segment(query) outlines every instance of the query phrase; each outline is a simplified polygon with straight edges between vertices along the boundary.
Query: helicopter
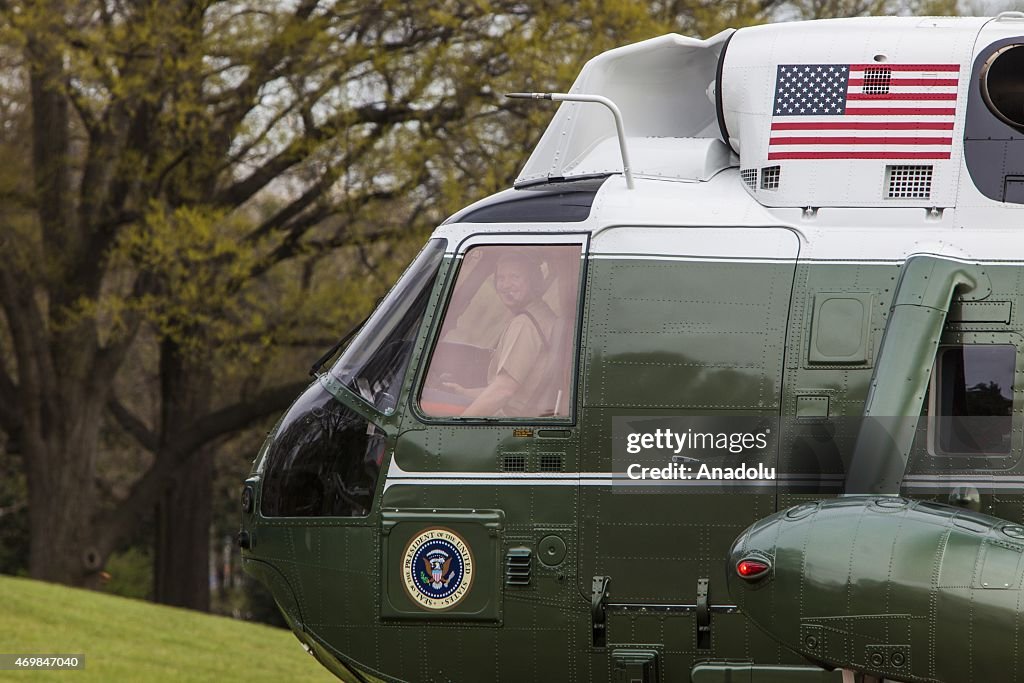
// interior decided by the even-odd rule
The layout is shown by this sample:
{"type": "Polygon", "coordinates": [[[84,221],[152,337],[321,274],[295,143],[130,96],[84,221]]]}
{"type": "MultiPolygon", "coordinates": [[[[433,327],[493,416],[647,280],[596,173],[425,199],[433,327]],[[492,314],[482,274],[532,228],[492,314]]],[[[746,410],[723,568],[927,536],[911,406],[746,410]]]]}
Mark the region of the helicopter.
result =
{"type": "Polygon", "coordinates": [[[787,23],[728,30],[706,40],[668,35],[611,50],[589,60],[569,92],[513,94],[560,105],[513,187],[470,205],[444,222],[330,367],[322,370],[269,433],[243,486],[241,543],[245,570],[268,587],[299,642],[333,673],[345,681],[955,681],[1024,679],[1024,604],[1024,13],[985,18],[864,18],[787,23]]]}

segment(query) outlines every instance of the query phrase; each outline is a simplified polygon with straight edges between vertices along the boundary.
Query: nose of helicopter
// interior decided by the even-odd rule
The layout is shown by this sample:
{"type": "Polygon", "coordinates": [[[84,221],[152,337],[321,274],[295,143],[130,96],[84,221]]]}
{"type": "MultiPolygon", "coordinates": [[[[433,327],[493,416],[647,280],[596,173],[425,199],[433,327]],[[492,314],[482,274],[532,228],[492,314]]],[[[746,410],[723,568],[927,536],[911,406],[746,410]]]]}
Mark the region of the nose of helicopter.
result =
{"type": "Polygon", "coordinates": [[[254,578],[267,587],[288,623],[297,634],[302,630],[302,615],[292,587],[287,579],[275,565],[272,539],[268,549],[263,548],[268,538],[260,539],[261,531],[257,527],[258,490],[260,482],[258,476],[251,476],[244,482],[240,497],[242,515],[240,529],[234,539],[241,550],[243,569],[254,578]]]}

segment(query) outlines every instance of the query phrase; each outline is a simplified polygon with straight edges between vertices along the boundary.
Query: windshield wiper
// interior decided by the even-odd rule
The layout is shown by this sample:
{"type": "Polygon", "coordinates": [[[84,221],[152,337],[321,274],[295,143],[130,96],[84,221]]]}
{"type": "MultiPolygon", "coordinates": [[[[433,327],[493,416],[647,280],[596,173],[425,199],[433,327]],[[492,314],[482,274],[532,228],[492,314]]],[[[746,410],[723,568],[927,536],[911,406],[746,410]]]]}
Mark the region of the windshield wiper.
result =
{"type": "Polygon", "coordinates": [[[314,377],[318,376],[318,372],[327,361],[334,355],[356,334],[362,329],[373,314],[377,310],[384,298],[380,297],[376,301],[374,305],[366,316],[339,341],[313,364],[309,374],[314,377]]]}
{"type": "Polygon", "coordinates": [[[355,334],[360,331],[371,315],[367,315],[358,325],[353,328],[312,365],[309,374],[314,377],[318,376],[319,371],[327,361],[339,351],[355,334]]]}

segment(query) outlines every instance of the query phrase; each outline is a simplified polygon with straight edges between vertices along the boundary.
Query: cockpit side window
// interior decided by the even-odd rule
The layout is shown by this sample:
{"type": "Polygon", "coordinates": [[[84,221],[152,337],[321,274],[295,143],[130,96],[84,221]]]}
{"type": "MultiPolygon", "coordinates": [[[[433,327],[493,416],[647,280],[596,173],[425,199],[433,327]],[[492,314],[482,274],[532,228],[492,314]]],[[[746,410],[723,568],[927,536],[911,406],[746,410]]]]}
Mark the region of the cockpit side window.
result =
{"type": "Polygon", "coordinates": [[[929,407],[932,424],[934,451],[935,455],[981,455],[1004,456],[1010,454],[1013,425],[1013,386],[1016,364],[1016,348],[1011,345],[964,345],[939,349],[933,389],[934,396],[929,407]]]}
{"type": "Polygon", "coordinates": [[[293,405],[270,438],[267,450],[261,510],[265,517],[365,517],[371,509],[387,441],[386,435],[381,429],[341,403],[318,383],[313,383],[293,405]]]}
{"type": "Polygon", "coordinates": [[[428,367],[420,398],[420,408],[427,416],[478,418],[565,418],[571,416],[575,337],[580,285],[581,244],[484,245],[471,248],[465,254],[428,367]]]}
{"type": "Polygon", "coordinates": [[[394,410],[412,352],[445,251],[447,241],[443,239],[431,239],[366,322],[360,332],[346,349],[331,371],[334,376],[378,411],[387,414],[394,410]]]}

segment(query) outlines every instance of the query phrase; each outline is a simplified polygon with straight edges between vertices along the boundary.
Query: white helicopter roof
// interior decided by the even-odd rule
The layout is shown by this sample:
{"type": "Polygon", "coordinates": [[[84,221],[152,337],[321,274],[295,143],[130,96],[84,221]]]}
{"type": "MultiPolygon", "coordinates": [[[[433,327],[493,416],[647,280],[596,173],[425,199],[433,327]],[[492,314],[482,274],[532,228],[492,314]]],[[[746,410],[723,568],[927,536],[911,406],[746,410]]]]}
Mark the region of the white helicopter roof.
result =
{"type": "MultiPolygon", "coordinates": [[[[996,18],[862,18],[776,24],[726,31],[704,41],[671,34],[606,52],[587,62],[570,93],[607,96],[620,107],[635,176],[704,183],[725,169],[738,167],[747,192],[760,204],[771,207],[921,207],[931,210],[953,207],[967,200],[981,207],[989,206],[964,172],[964,136],[975,62],[982,50],[1003,38],[1024,35],[1024,13],[1005,13],[996,18]]],[[[561,105],[516,182],[516,187],[622,170],[611,113],[601,106],[567,101],[561,105]]]]}
{"type": "Polygon", "coordinates": [[[636,180],[632,189],[623,175],[613,117],[608,109],[589,103],[563,102],[526,165],[514,188],[477,202],[454,216],[436,231],[454,253],[479,234],[502,233],[502,240],[536,241],[548,233],[589,233],[594,256],[643,249],[704,257],[734,248],[746,255],[771,258],[796,235],[800,260],[899,262],[918,252],[974,261],[1024,262],[1024,21],[1024,12],[989,18],[866,18],[778,24],[724,32],[707,40],[665,36],[603,53],[586,64],[571,93],[606,96],[620,107],[636,180]],[[992,103],[1003,96],[1004,109],[992,103]]]}

